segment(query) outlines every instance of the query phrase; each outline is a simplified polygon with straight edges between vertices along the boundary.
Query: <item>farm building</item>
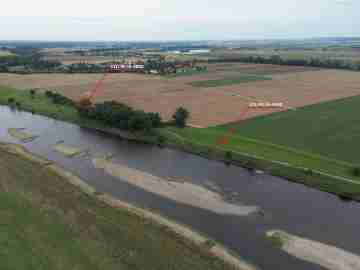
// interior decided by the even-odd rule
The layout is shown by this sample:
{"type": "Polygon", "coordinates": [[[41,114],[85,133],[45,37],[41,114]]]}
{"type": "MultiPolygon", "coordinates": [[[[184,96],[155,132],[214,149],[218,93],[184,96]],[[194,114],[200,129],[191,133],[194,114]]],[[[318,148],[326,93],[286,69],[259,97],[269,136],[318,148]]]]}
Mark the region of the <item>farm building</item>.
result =
{"type": "Polygon", "coordinates": [[[111,72],[144,72],[145,68],[145,66],[144,62],[139,62],[141,61],[134,63],[133,62],[125,63],[110,64],[108,67],[108,71],[111,72]]]}

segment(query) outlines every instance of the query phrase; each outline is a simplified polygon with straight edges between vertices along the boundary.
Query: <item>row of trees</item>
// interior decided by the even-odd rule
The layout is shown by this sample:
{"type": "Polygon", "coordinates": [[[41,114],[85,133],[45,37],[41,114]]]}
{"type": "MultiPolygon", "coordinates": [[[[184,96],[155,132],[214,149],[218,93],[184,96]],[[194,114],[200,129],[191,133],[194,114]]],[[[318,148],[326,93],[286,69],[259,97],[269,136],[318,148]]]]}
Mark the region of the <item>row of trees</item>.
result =
{"type": "Polygon", "coordinates": [[[146,61],[145,66],[145,70],[146,72],[150,72],[151,70],[155,70],[159,72],[161,74],[175,73],[176,72],[176,68],[175,63],[170,62],[166,62],[164,59],[161,59],[157,60],[150,60],[146,61]]]}
{"type": "Polygon", "coordinates": [[[12,67],[20,67],[18,66],[25,67],[23,68],[29,70],[42,71],[49,71],[61,65],[62,64],[58,61],[49,61],[41,59],[42,58],[37,55],[33,55],[29,56],[8,56],[0,57],[0,72],[8,72],[10,71],[12,67]]]}
{"type": "MultiPolygon", "coordinates": [[[[67,97],[55,92],[50,91],[46,91],[45,93],[46,97],[48,97],[54,104],[61,105],[67,105],[74,106],[75,104],[72,100],[67,97]]],[[[34,98],[36,92],[34,91],[36,90],[30,90],[30,93],[33,98],[34,98]]]]}
{"type": "Polygon", "coordinates": [[[101,73],[106,71],[106,70],[105,66],[98,64],[79,63],[75,63],[77,64],[71,64],[67,66],[63,69],[64,72],[71,73],[101,73]]]}
{"type": "MultiPolygon", "coordinates": [[[[107,101],[93,105],[89,99],[82,99],[80,102],[76,103],[67,97],[52,91],[46,91],[45,96],[57,105],[62,105],[75,106],[81,116],[99,121],[111,127],[133,131],[149,131],[154,128],[158,128],[165,125],[159,113],[151,112],[147,113],[141,110],[136,110],[124,104],[113,101],[107,101]]],[[[165,123],[175,125],[181,128],[185,127],[190,114],[185,108],[179,107],[174,114],[171,122],[165,123]]],[[[34,99],[36,95],[36,89],[31,89],[29,94],[34,99]]]]}
{"type": "Polygon", "coordinates": [[[160,57],[159,59],[155,60],[150,59],[145,62],[145,72],[150,72],[151,70],[155,70],[157,71],[161,74],[167,74],[176,73],[178,68],[195,68],[196,64],[196,60],[190,61],[184,61],[186,62],[180,61],[176,61],[172,62],[166,61],[164,57],[160,57]]]}
{"type": "Polygon", "coordinates": [[[125,130],[136,131],[149,131],[153,128],[161,127],[162,123],[162,119],[158,113],[147,113],[143,111],[139,110],[135,110],[128,106],[124,104],[113,101],[107,101],[102,103],[98,103],[93,106],[78,106],[78,112],[84,117],[94,119],[102,122],[109,126],[125,130]]]}
{"type": "Polygon", "coordinates": [[[284,59],[278,55],[274,55],[269,57],[259,56],[243,56],[236,58],[214,59],[210,59],[209,62],[243,62],[247,63],[268,64],[282,65],[299,66],[305,66],[327,68],[344,69],[351,70],[360,71],[360,62],[349,61],[337,59],[322,59],[318,58],[302,59],[284,59]]]}
{"type": "MultiPolygon", "coordinates": [[[[148,112],[148,113],[141,110],[136,110],[124,104],[113,101],[107,101],[102,103],[98,103],[94,105],[90,104],[77,104],[78,111],[82,117],[94,119],[102,122],[109,126],[125,130],[136,131],[149,131],[154,128],[159,128],[165,124],[162,119],[159,113],[148,112]]],[[[173,121],[170,123],[182,128],[186,126],[186,122],[190,115],[188,111],[185,108],[181,107],[176,110],[173,116],[173,121]]]]}

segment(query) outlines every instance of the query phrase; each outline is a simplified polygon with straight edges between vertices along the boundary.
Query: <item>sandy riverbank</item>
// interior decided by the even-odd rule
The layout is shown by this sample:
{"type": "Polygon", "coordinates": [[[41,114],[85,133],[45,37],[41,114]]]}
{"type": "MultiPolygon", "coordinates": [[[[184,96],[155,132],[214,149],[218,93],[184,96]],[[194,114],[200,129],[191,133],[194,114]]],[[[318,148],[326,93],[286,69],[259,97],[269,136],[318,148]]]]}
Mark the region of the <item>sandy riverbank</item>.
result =
{"type": "Polygon", "coordinates": [[[94,158],[93,163],[96,168],[103,169],[111,175],[145,190],[170,199],[180,203],[214,212],[218,214],[225,214],[242,216],[260,212],[259,208],[255,206],[245,206],[228,203],[223,199],[221,195],[205,188],[201,186],[186,182],[173,182],[154,175],[119,164],[114,163],[103,158],[94,158]]]}
{"type": "MultiPolygon", "coordinates": [[[[113,207],[118,207],[126,210],[136,215],[160,225],[166,227],[185,239],[192,242],[200,247],[204,247],[208,243],[209,239],[199,233],[192,230],[184,225],[179,224],[156,213],[151,212],[147,210],[139,208],[110,196],[106,194],[98,194],[94,188],[90,186],[77,176],[65,170],[59,166],[47,160],[28,152],[25,148],[19,145],[0,143],[0,148],[4,150],[20,156],[41,165],[45,168],[50,170],[56,173],[68,181],[75,186],[79,187],[84,192],[104,202],[113,207]]],[[[237,257],[233,255],[224,247],[214,242],[214,244],[209,249],[209,253],[223,260],[232,267],[229,269],[248,270],[256,270],[257,268],[241,260],[237,257]]]]}
{"type": "Polygon", "coordinates": [[[333,246],[330,246],[322,243],[292,235],[282,231],[267,231],[267,237],[274,238],[278,241],[282,243],[282,249],[286,252],[300,259],[313,263],[317,264],[330,270],[360,270],[360,256],[356,255],[333,246]]]}

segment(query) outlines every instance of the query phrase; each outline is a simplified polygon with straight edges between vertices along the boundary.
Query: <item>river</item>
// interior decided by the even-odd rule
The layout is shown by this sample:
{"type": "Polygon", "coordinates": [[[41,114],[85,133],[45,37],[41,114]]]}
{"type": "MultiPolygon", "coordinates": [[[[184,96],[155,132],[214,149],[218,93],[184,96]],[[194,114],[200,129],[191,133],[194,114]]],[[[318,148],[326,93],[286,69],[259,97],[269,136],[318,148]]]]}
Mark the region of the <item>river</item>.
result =
{"type": "Polygon", "coordinates": [[[276,177],[265,174],[258,174],[239,167],[230,166],[176,150],[131,142],[90,130],[81,128],[75,125],[24,112],[12,111],[8,107],[0,106],[0,141],[18,143],[20,142],[8,135],[7,128],[26,128],[26,131],[39,136],[35,141],[22,144],[30,151],[56,162],[68,170],[77,174],[100,192],[105,192],[130,203],[153,210],[206,234],[236,252],[246,260],[265,270],[316,270],[324,268],[295,258],[275,247],[264,237],[267,230],[283,230],[296,235],[329,244],[360,255],[359,231],[360,227],[360,203],[342,201],[336,196],[319,191],[276,177]],[[67,158],[53,150],[52,146],[61,139],[68,145],[78,146],[89,149],[95,155],[114,154],[114,162],[164,178],[183,180],[210,188],[215,187],[229,200],[242,204],[259,206],[264,212],[264,216],[257,215],[243,216],[222,215],[181,204],[145,191],[113,177],[94,167],[89,157],[81,157],[67,158]]]}

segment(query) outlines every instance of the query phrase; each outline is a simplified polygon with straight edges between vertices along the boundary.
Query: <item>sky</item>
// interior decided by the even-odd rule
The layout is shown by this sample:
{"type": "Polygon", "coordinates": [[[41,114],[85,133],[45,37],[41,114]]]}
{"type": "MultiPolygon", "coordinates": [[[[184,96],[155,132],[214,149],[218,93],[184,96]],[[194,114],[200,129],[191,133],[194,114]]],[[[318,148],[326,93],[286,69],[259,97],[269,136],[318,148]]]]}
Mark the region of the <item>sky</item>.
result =
{"type": "Polygon", "coordinates": [[[146,41],[169,40],[214,40],[300,38],[342,36],[360,36],[360,0],[150,0],[104,0],[100,1],[90,0],[63,0],[59,1],[43,0],[19,0],[17,1],[1,1],[0,6],[0,40],[38,40],[97,41],[110,40],[117,41],[140,40],[146,41]]]}

